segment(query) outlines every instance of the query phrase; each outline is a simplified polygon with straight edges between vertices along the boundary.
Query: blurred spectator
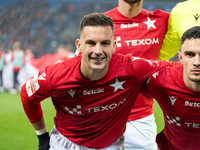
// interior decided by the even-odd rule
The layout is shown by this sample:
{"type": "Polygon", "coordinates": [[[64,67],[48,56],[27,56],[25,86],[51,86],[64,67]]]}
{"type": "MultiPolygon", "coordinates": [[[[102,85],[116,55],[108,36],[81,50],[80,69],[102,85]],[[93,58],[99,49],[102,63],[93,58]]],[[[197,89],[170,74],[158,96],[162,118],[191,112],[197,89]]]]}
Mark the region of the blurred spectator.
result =
{"type": "Polygon", "coordinates": [[[13,53],[12,49],[8,49],[7,53],[5,55],[5,60],[4,58],[5,64],[8,64],[12,62],[13,57],[13,53]]]}
{"type": "Polygon", "coordinates": [[[34,59],[34,54],[33,54],[31,49],[30,48],[26,48],[24,54],[24,63],[26,63],[30,61],[32,59],[34,59]]]}
{"type": "Polygon", "coordinates": [[[2,71],[3,73],[4,61],[4,54],[2,50],[0,48],[0,92],[3,93],[4,92],[3,81],[3,74],[2,71]]]}
{"type": "Polygon", "coordinates": [[[12,88],[13,88],[13,66],[12,62],[13,58],[13,53],[12,49],[8,49],[5,55],[4,62],[5,60],[5,65],[3,71],[3,79],[4,89],[8,90],[12,88]]]}
{"type": "Polygon", "coordinates": [[[19,41],[15,41],[13,44],[13,62],[12,60],[13,64],[14,78],[14,82],[13,89],[10,90],[11,95],[12,94],[15,94],[17,91],[19,84],[17,77],[20,70],[24,64],[24,52],[21,48],[21,42],[19,41]]]}

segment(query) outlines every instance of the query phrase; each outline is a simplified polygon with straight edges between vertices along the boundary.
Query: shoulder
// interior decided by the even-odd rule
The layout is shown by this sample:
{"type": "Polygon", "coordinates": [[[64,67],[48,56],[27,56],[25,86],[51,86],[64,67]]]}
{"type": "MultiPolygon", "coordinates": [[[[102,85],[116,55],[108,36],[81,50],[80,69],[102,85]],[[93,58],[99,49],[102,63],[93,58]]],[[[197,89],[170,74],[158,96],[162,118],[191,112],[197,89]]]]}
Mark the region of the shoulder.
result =
{"type": "Polygon", "coordinates": [[[191,5],[191,4],[195,4],[197,2],[198,4],[197,0],[189,0],[185,1],[177,3],[175,7],[174,8],[187,7],[191,5]]]}
{"type": "Polygon", "coordinates": [[[147,15],[151,17],[163,19],[162,20],[168,21],[170,14],[169,12],[159,9],[153,10],[155,11],[151,11],[143,9],[142,10],[141,14],[142,13],[145,15],[147,15]]]}
{"type": "Polygon", "coordinates": [[[130,61],[134,58],[135,58],[131,53],[125,54],[117,53],[113,53],[112,56],[112,61],[122,62],[125,61],[130,61]]]}
{"type": "MultiPolygon", "coordinates": [[[[185,8],[190,7],[191,7],[195,4],[191,4],[194,2],[190,1],[183,1],[185,2],[180,2],[176,4],[173,8],[171,12],[171,14],[173,14],[177,12],[183,12],[184,14],[185,8]],[[184,8],[184,12],[183,10],[184,8]]],[[[198,4],[197,3],[197,5],[198,5],[198,4]]]]}
{"type": "Polygon", "coordinates": [[[120,13],[117,9],[117,5],[116,7],[104,13],[106,15],[110,17],[111,17],[114,22],[114,23],[119,22],[121,22],[121,20],[126,20],[127,18],[120,13]]]}
{"type": "Polygon", "coordinates": [[[150,15],[160,15],[158,16],[165,15],[169,15],[170,13],[166,11],[159,9],[153,10],[155,11],[151,11],[144,9],[142,9],[142,12],[150,15]]]}
{"type": "Polygon", "coordinates": [[[106,15],[111,17],[117,14],[115,13],[118,12],[117,9],[117,7],[114,8],[103,13],[106,15]]]}
{"type": "Polygon", "coordinates": [[[159,9],[157,9],[152,12],[153,15],[157,15],[163,19],[166,20],[167,18],[167,22],[170,15],[170,13],[166,11],[159,9]]]}
{"type": "Polygon", "coordinates": [[[109,65],[111,66],[109,67],[113,69],[111,70],[119,71],[120,69],[120,71],[124,70],[126,72],[133,72],[132,57],[132,56],[133,55],[129,54],[124,55],[119,53],[114,53],[112,56],[112,58],[109,65]]]}
{"type": "Polygon", "coordinates": [[[167,67],[163,68],[156,73],[151,76],[158,79],[156,80],[160,79],[159,80],[163,85],[163,82],[166,83],[176,82],[180,80],[182,76],[183,68],[183,66],[178,66],[174,67],[167,67]]]}
{"type": "Polygon", "coordinates": [[[44,70],[48,73],[49,77],[51,77],[51,78],[55,76],[56,77],[68,76],[68,74],[71,75],[75,70],[75,68],[77,68],[76,70],[78,70],[79,66],[81,62],[81,56],[77,56],[72,58],[71,58],[64,60],[66,61],[56,63],[52,65],[47,66],[44,70]]]}
{"type": "Polygon", "coordinates": [[[170,13],[166,11],[160,9],[156,9],[154,12],[154,13],[168,16],[170,15],[170,13]]]}
{"type": "Polygon", "coordinates": [[[112,60],[111,58],[110,64],[114,64],[117,65],[115,64],[119,65],[117,64],[122,64],[129,60],[131,55],[132,54],[128,55],[124,55],[120,53],[113,53],[112,56],[112,60]]]}

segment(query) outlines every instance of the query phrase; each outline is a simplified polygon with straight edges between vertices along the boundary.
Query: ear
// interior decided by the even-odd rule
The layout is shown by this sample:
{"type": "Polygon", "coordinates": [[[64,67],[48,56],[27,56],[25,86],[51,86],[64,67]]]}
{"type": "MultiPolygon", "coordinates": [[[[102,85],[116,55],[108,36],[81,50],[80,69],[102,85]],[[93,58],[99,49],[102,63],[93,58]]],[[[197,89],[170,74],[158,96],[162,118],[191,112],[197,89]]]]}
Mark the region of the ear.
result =
{"type": "Polygon", "coordinates": [[[80,54],[81,52],[82,54],[81,47],[81,40],[79,39],[77,39],[75,45],[76,43],[76,48],[80,54]]]}
{"type": "Polygon", "coordinates": [[[181,51],[178,51],[178,54],[180,62],[183,64],[183,60],[182,62],[183,59],[181,51]]]}
{"type": "Polygon", "coordinates": [[[116,49],[116,46],[117,44],[115,39],[113,43],[113,48],[112,53],[114,53],[116,49]]]}

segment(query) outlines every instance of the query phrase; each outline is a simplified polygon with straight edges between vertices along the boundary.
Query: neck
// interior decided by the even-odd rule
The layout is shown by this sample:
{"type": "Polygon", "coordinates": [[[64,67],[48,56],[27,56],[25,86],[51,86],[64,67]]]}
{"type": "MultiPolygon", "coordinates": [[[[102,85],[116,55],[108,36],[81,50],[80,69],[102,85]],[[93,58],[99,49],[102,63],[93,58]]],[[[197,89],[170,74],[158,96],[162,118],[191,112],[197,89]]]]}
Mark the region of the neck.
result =
{"type": "Polygon", "coordinates": [[[132,18],[136,16],[141,12],[142,8],[142,1],[141,1],[137,3],[130,3],[132,4],[127,3],[122,0],[119,0],[119,6],[117,8],[120,13],[124,16],[128,18],[132,18]]]}
{"type": "Polygon", "coordinates": [[[200,82],[196,83],[197,82],[193,82],[193,84],[189,84],[187,85],[186,83],[186,86],[195,91],[200,91],[200,82]]]}
{"type": "Polygon", "coordinates": [[[187,77],[186,77],[183,75],[184,82],[187,87],[195,91],[200,91],[200,81],[198,82],[192,81],[187,77]]]}
{"type": "Polygon", "coordinates": [[[96,70],[88,68],[86,69],[82,64],[84,63],[81,63],[80,67],[80,71],[85,78],[91,81],[96,81],[100,79],[106,75],[108,71],[109,67],[103,68],[105,69],[97,70],[99,69],[96,70]]]}

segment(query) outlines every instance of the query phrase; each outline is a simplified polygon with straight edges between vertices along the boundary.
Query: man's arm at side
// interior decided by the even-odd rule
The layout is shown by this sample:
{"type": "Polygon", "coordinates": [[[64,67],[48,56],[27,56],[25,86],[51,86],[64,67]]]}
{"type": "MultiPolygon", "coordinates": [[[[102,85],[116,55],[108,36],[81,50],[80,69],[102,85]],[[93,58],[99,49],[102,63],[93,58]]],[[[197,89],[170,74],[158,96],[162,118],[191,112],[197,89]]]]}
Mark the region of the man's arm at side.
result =
{"type": "Polygon", "coordinates": [[[34,103],[28,100],[28,98],[25,87],[26,84],[24,84],[21,89],[21,94],[20,94],[23,107],[26,114],[29,120],[32,124],[34,129],[35,129],[37,136],[39,140],[39,150],[48,150],[50,148],[49,143],[50,137],[49,139],[49,134],[46,129],[45,122],[43,117],[43,113],[42,111],[40,102],[36,103],[34,103]]]}

